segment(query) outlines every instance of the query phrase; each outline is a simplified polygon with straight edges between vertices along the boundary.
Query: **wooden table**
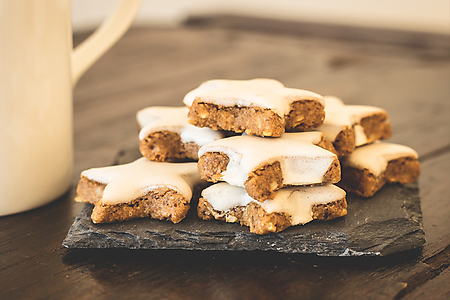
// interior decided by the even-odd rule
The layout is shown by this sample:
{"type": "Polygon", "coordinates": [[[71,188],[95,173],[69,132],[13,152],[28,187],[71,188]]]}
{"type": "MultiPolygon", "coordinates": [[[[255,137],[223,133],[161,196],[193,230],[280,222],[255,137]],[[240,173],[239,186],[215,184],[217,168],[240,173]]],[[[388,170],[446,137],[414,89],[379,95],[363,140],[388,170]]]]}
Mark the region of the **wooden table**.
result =
{"type": "MultiPolygon", "coordinates": [[[[53,203],[29,212],[0,218],[0,299],[9,299],[234,299],[450,299],[450,293],[450,123],[450,66],[448,37],[374,30],[324,26],[229,17],[193,19],[184,27],[173,29],[134,28],[83,77],[76,88],[74,97],[75,169],[71,191],[53,203]],[[255,77],[277,78],[288,86],[309,89],[325,95],[334,94],[353,104],[369,104],[385,108],[390,115],[394,133],[391,141],[411,146],[419,152],[423,171],[419,181],[426,244],[422,250],[385,257],[337,258],[258,252],[136,251],[130,250],[66,250],[61,243],[82,205],[73,201],[75,187],[79,174],[83,169],[111,164],[119,151],[138,145],[135,112],[141,108],[153,105],[181,105],[184,94],[205,80],[215,78],[249,79],[255,77]]],[[[86,35],[75,36],[75,44],[79,43],[86,35]]]]}

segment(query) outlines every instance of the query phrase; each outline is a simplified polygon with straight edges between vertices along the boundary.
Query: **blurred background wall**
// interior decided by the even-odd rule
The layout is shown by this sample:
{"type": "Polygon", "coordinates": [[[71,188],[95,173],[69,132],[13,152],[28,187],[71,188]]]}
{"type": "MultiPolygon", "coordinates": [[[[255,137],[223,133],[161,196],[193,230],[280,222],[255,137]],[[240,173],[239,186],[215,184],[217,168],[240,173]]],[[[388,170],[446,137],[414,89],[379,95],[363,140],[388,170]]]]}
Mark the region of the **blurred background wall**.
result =
{"type": "MultiPolygon", "coordinates": [[[[228,14],[285,20],[366,27],[446,34],[450,34],[450,0],[317,0],[313,1],[301,0],[166,0],[162,1],[150,0],[145,0],[135,24],[139,26],[158,26],[171,27],[179,25],[190,16],[200,16],[220,14],[228,14]]],[[[75,32],[89,31],[95,28],[114,8],[119,0],[73,0],[73,26],[75,32]]]]}

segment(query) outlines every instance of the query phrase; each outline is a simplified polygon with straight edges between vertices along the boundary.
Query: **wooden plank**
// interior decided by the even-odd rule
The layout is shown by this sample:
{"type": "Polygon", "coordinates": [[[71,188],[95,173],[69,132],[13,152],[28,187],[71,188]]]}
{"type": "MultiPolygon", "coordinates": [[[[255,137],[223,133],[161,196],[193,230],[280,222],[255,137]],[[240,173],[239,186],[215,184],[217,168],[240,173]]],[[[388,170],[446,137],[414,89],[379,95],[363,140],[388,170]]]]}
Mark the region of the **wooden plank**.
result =
{"type": "Polygon", "coordinates": [[[424,229],[426,236],[426,242],[424,252],[425,257],[431,256],[440,251],[450,244],[450,190],[449,181],[450,183],[450,153],[446,152],[445,154],[429,159],[422,163],[422,173],[419,180],[419,183],[424,229]]]}
{"type": "MultiPolygon", "coordinates": [[[[124,82],[116,75],[97,87],[89,85],[86,90],[76,96],[94,99],[94,103],[85,102],[76,108],[82,117],[91,122],[77,128],[84,139],[86,155],[96,148],[99,156],[106,153],[113,156],[116,151],[134,141],[137,129],[131,124],[135,111],[145,105],[181,105],[181,98],[189,90],[204,80],[217,77],[233,78],[272,77],[281,80],[290,86],[305,87],[324,93],[332,93],[340,96],[350,103],[370,104],[385,107],[390,113],[394,128],[393,140],[406,143],[417,148],[421,154],[430,153],[450,142],[444,138],[447,132],[444,125],[441,129],[437,124],[449,121],[445,113],[449,105],[441,100],[449,95],[446,79],[450,71],[442,62],[447,60],[438,55],[432,60],[421,59],[421,51],[412,51],[386,45],[359,44],[292,36],[275,37],[253,32],[236,32],[219,28],[208,29],[204,28],[200,31],[184,29],[180,32],[162,30],[164,34],[135,33],[138,37],[147,36],[146,45],[150,53],[152,47],[160,48],[163,41],[173,46],[168,56],[140,57],[139,60],[127,61],[124,74],[130,69],[134,71],[132,76],[124,82]],[[433,135],[418,134],[421,138],[416,142],[417,131],[423,124],[417,124],[418,117],[438,129],[433,135]],[[100,115],[106,101],[110,112],[93,123],[91,115],[100,115]],[[122,98],[125,94],[134,99],[127,108],[123,106],[122,98]],[[89,126],[107,127],[99,137],[100,131],[89,132],[89,126]],[[175,43],[180,35],[189,36],[190,43],[175,43]],[[182,57],[181,62],[172,59],[178,55],[182,57]],[[122,93],[119,83],[127,85],[122,93]],[[162,40],[151,40],[157,36],[163,36],[162,40]]],[[[182,279],[197,278],[194,284],[183,291],[177,288],[172,281],[151,285],[142,290],[143,294],[150,291],[160,297],[167,296],[168,291],[177,296],[183,293],[191,294],[192,298],[201,297],[198,290],[203,290],[206,296],[222,298],[232,297],[246,292],[238,288],[239,282],[245,282],[245,287],[259,296],[263,293],[270,299],[276,296],[291,297],[302,293],[307,298],[314,298],[326,295],[344,299],[355,295],[355,290],[362,296],[391,299],[404,293],[413,273],[433,274],[431,266],[417,262],[413,264],[407,260],[402,263],[386,266],[379,262],[351,262],[341,263],[314,258],[312,263],[300,258],[288,258],[294,265],[282,259],[273,264],[261,263],[264,257],[251,259],[245,254],[234,255],[230,273],[229,254],[210,255],[190,253],[188,262],[183,261],[183,267],[173,261],[173,253],[158,253],[157,263],[153,260],[141,268],[141,262],[120,259],[120,255],[111,251],[112,256],[104,260],[97,257],[93,267],[87,264],[91,274],[103,284],[112,281],[111,287],[117,294],[119,282],[110,276],[102,277],[106,271],[102,270],[102,265],[116,265],[127,278],[137,273],[145,278],[154,278],[157,273],[171,279],[181,272],[182,279]],[[260,283],[275,275],[276,289],[272,286],[270,290],[260,283]],[[203,268],[211,268],[218,272],[202,272],[203,268]],[[289,274],[290,280],[286,281],[282,274],[289,274]],[[280,275],[276,269],[284,270],[280,275]]],[[[428,180],[447,156],[424,164],[424,180],[428,180]]],[[[425,204],[425,214],[428,221],[426,230],[433,232],[433,224],[429,223],[435,216],[425,204]]],[[[118,56],[104,57],[104,68],[111,66],[118,56]]],[[[438,240],[430,237],[431,249],[442,249],[442,244],[432,244],[438,240]]],[[[433,195],[425,196],[425,203],[434,203],[433,195]]],[[[94,70],[100,74],[115,73],[111,70],[94,70]]],[[[439,218],[434,221],[440,225],[446,221],[439,218]]],[[[75,260],[75,264],[85,265],[83,260],[75,260]]],[[[122,42],[138,41],[132,37],[122,42]]],[[[435,237],[442,236],[442,232],[437,232],[435,237]]],[[[83,89],[83,81],[78,89],[83,89]]]]}
{"type": "Polygon", "coordinates": [[[446,269],[441,275],[425,283],[422,287],[407,295],[402,299],[406,300],[410,300],[429,299],[432,294],[433,300],[445,300],[450,298],[450,269],[446,269]]]}
{"type": "MultiPolygon", "coordinates": [[[[297,28],[285,34],[274,31],[255,30],[261,23],[253,29],[224,26],[196,26],[173,29],[133,29],[82,78],[75,90],[74,102],[75,144],[75,168],[72,191],[57,201],[36,210],[0,219],[0,297],[6,299],[34,298],[57,299],[166,298],[170,299],[233,298],[277,299],[281,298],[330,299],[366,298],[371,299],[417,299],[424,295],[433,299],[448,295],[445,285],[448,279],[449,211],[449,166],[450,157],[449,106],[450,92],[448,82],[450,75],[448,52],[445,47],[432,47],[433,43],[414,48],[359,39],[329,39],[320,34],[304,34],[297,28]],[[270,77],[279,79],[289,86],[307,88],[321,93],[338,95],[350,103],[372,104],[387,108],[394,127],[393,141],[416,147],[422,158],[422,175],[419,182],[422,200],[423,218],[427,242],[422,253],[407,253],[387,258],[341,259],[256,252],[227,253],[172,251],[67,251],[61,247],[61,242],[82,205],[73,201],[77,179],[82,169],[110,164],[121,149],[137,146],[137,129],[134,119],[136,110],[149,105],[180,105],[184,94],[205,80],[213,78],[243,78],[270,77]]],[[[76,44],[85,36],[76,37],[76,44]]],[[[401,45],[410,45],[407,39],[401,45]]]]}

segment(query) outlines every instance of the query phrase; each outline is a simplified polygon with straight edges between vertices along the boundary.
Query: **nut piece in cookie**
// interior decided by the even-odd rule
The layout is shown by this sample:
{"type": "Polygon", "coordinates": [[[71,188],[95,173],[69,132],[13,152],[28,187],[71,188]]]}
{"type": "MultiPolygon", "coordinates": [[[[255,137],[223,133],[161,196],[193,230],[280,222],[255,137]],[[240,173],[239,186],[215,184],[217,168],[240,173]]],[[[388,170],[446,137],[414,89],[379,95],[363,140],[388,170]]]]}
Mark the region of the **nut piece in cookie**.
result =
{"type": "Polygon", "coordinates": [[[186,107],[148,107],[137,112],[137,120],[138,124],[141,129],[139,134],[140,144],[139,148],[142,155],[147,158],[153,161],[182,161],[187,159],[198,160],[198,150],[203,145],[218,139],[223,138],[224,134],[219,131],[215,131],[209,128],[202,128],[196,127],[188,123],[187,116],[189,109],[186,107]]]}
{"type": "Polygon", "coordinates": [[[237,133],[244,132],[251,135],[278,137],[286,131],[299,131],[318,127],[322,124],[325,116],[323,97],[317,94],[309,91],[284,87],[281,82],[271,79],[253,79],[251,80],[212,80],[204,82],[197,88],[188,93],[184,99],[184,103],[190,108],[188,117],[189,123],[199,127],[209,127],[215,130],[233,131],[237,133]]]}
{"type": "Polygon", "coordinates": [[[316,129],[326,134],[326,138],[333,142],[335,148],[339,156],[348,155],[358,146],[370,143],[377,140],[390,138],[392,131],[388,116],[385,110],[374,106],[358,105],[345,105],[340,98],[329,96],[324,97],[325,103],[325,109],[326,115],[323,125],[316,129]]]}
{"type": "Polygon", "coordinates": [[[145,217],[149,217],[162,220],[166,219],[176,223],[180,222],[186,215],[189,210],[193,187],[202,183],[198,173],[196,163],[174,163],[152,162],[143,157],[131,163],[122,165],[91,169],[83,171],[77,189],[77,195],[74,201],[95,204],[91,217],[93,223],[107,223],[145,217]]]}
{"type": "Polygon", "coordinates": [[[342,158],[341,162],[342,166],[342,180],[339,184],[348,192],[355,193],[363,197],[371,197],[387,183],[408,183],[415,182],[418,178],[420,174],[420,166],[417,152],[407,146],[383,142],[375,142],[375,143],[356,148],[353,153],[342,158]]]}
{"type": "Polygon", "coordinates": [[[265,234],[275,232],[279,232],[289,227],[307,223],[313,220],[328,220],[343,216],[347,214],[347,208],[346,195],[345,191],[334,185],[329,185],[309,187],[288,187],[277,191],[273,200],[267,200],[263,202],[259,202],[248,196],[243,188],[232,186],[226,183],[218,183],[203,190],[197,209],[198,217],[204,220],[216,219],[232,223],[237,222],[245,226],[249,226],[250,232],[258,234],[265,234]]]}
{"type": "Polygon", "coordinates": [[[301,133],[285,133],[279,138],[264,138],[244,135],[232,137],[215,141],[200,148],[198,168],[202,178],[211,182],[224,181],[235,186],[244,187],[249,195],[254,199],[261,201],[275,197],[274,191],[286,186],[314,185],[336,183],[340,181],[341,173],[338,157],[333,153],[334,149],[331,143],[325,139],[322,132],[303,132],[301,133]]]}

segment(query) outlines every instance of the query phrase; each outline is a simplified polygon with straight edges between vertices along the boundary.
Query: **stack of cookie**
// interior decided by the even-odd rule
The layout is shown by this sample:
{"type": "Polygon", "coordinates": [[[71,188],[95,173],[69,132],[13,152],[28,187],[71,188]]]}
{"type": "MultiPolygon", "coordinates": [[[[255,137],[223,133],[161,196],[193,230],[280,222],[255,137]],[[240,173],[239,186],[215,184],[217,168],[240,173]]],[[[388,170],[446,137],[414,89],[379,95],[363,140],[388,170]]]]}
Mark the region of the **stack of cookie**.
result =
{"type": "Polygon", "coordinates": [[[333,184],[339,183],[347,190],[365,196],[373,195],[385,182],[410,182],[418,179],[417,154],[409,147],[377,142],[390,136],[391,130],[386,111],[374,107],[344,105],[338,98],[326,97],[307,91],[288,88],[274,79],[254,79],[249,81],[221,80],[207,81],[186,95],[184,99],[185,107],[151,107],[140,110],[137,117],[142,158],[125,165],[91,169],[82,172],[75,201],[95,204],[91,219],[96,223],[123,221],[141,217],[149,217],[178,223],[185,217],[189,209],[194,187],[205,186],[206,181],[216,183],[202,191],[197,208],[198,217],[205,220],[214,219],[237,222],[250,227],[250,231],[259,234],[281,231],[290,226],[306,223],[315,219],[328,220],[347,214],[346,192],[333,184]],[[341,165],[344,166],[341,180],[341,165]]]}
{"type": "Polygon", "coordinates": [[[206,82],[185,96],[184,102],[189,108],[188,121],[195,126],[246,134],[213,141],[201,147],[198,154],[199,158],[198,167],[201,177],[210,182],[221,182],[209,187],[202,192],[198,207],[198,216],[202,219],[217,219],[229,222],[238,222],[249,227],[251,232],[262,234],[281,231],[290,226],[307,223],[314,219],[327,220],[342,216],[347,213],[347,205],[344,191],[333,184],[340,181],[341,173],[339,161],[333,146],[321,132],[286,132],[310,130],[321,125],[325,117],[323,97],[318,94],[303,90],[287,88],[276,80],[264,79],[256,79],[247,81],[215,80],[206,82]]]}

